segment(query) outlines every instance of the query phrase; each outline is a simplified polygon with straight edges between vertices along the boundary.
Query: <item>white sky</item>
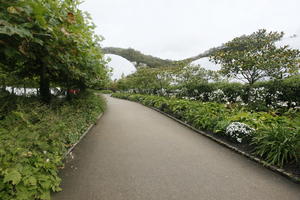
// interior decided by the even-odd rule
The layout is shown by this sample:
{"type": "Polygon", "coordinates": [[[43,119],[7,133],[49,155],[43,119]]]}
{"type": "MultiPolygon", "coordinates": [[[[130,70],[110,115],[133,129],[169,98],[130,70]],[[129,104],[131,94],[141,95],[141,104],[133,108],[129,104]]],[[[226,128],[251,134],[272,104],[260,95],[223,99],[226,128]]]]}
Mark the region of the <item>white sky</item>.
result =
{"type": "MultiPolygon", "coordinates": [[[[176,60],[194,56],[212,47],[218,46],[234,38],[244,34],[249,34],[259,29],[264,28],[270,31],[283,31],[286,33],[284,43],[288,43],[295,48],[300,48],[300,10],[300,0],[87,0],[79,7],[83,10],[88,11],[91,15],[97,27],[96,33],[105,37],[105,39],[102,43],[103,48],[109,46],[127,48],[131,47],[144,53],[163,58],[176,60]],[[296,33],[298,37],[291,39],[288,37],[296,33]]],[[[115,68],[113,78],[119,78],[123,71],[125,75],[133,71],[133,66],[128,61],[116,56],[111,56],[112,61],[109,65],[115,68]]],[[[210,65],[206,60],[198,63],[205,65],[210,65]]]]}

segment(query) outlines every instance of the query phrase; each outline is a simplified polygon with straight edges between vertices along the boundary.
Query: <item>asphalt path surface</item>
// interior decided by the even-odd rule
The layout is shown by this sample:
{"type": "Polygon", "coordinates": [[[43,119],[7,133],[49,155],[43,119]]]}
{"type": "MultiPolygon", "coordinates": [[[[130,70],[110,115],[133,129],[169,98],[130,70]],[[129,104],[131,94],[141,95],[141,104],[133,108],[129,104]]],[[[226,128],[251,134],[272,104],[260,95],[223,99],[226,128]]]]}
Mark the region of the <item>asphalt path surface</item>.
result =
{"type": "Polygon", "coordinates": [[[57,200],[300,200],[300,186],[277,174],[189,129],[169,118],[153,110],[136,103],[117,99],[106,96],[108,103],[107,110],[97,124],[75,149],[61,173],[63,191],[52,195],[52,199],[57,200]]]}

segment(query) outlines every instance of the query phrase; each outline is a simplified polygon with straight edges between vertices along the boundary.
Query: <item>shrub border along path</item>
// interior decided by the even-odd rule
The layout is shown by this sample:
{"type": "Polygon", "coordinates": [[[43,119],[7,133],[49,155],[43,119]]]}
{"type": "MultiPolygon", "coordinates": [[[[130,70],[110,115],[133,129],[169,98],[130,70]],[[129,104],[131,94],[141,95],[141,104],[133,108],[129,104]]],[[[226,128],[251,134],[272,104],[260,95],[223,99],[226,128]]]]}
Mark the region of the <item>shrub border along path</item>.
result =
{"type": "Polygon", "coordinates": [[[63,159],[64,161],[67,157],[68,156],[69,156],[74,149],[82,140],[91,130],[96,124],[97,126],[98,121],[100,120],[103,115],[105,111],[101,113],[97,118],[94,124],[93,122],[81,136],[78,141],[69,148],[67,152],[63,155],[63,159]]]}
{"type": "MultiPolygon", "coordinates": [[[[202,135],[209,138],[227,148],[253,161],[260,164],[264,167],[277,173],[281,175],[298,184],[300,184],[300,178],[293,174],[288,172],[285,170],[276,166],[268,164],[267,162],[261,159],[241,150],[221,140],[214,137],[209,134],[194,127],[160,110],[154,107],[148,106],[145,105],[139,102],[133,101],[132,101],[140,104],[156,111],[176,121],[185,126],[202,135]]],[[[124,99],[122,100],[126,100],[130,101],[132,100],[124,99]]],[[[112,98],[116,98],[118,97],[114,97],[112,98]]],[[[122,98],[117,98],[120,99],[122,98]]]]}

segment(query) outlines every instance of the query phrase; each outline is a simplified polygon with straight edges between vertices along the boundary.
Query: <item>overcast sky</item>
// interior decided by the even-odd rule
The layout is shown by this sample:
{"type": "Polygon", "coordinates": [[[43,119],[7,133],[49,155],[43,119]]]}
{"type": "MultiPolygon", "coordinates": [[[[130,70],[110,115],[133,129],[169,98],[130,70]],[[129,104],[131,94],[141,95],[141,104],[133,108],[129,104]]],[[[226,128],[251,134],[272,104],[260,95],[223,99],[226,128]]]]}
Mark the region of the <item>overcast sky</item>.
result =
{"type": "MultiPolygon", "coordinates": [[[[103,47],[113,46],[111,47],[133,48],[147,54],[167,59],[182,59],[188,57],[194,56],[212,47],[218,46],[238,36],[245,34],[249,34],[259,29],[264,28],[270,31],[284,31],[286,34],[283,43],[287,43],[296,48],[300,48],[300,10],[300,0],[87,0],[79,7],[90,13],[97,27],[96,33],[103,36],[105,39],[102,43],[103,47]],[[298,34],[297,38],[288,38],[294,34],[298,34]]],[[[128,61],[117,56],[112,56],[111,66],[115,68],[115,73],[113,78],[118,78],[123,72],[127,74],[133,71],[133,67],[128,61]]],[[[202,65],[209,65],[207,61],[203,61],[202,65]]]]}

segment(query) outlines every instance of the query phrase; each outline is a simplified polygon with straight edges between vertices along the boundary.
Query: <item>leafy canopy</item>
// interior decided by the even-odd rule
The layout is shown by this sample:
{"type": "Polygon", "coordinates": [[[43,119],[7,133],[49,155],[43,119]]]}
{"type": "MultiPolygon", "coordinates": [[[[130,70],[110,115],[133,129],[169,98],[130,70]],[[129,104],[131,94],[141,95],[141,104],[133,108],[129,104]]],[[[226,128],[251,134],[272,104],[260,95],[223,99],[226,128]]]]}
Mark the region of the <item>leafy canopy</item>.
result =
{"type": "Polygon", "coordinates": [[[105,66],[106,62],[103,57],[99,43],[103,39],[94,33],[95,28],[88,14],[78,10],[79,0],[28,0],[24,1],[18,0],[14,0],[8,1],[0,0],[0,71],[20,79],[28,78],[35,79],[39,76],[40,82],[48,92],[50,84],[68,88],[81,88],[90,87],[103,84],[107,79],[107,71],[105,66]]]}
{"type": "Polygon", "coordinates": [[[215,52],[210,58],[214,62],[222,65],[221,72],[229,77],[240,79],[252,84],[267,77],[277,79],[281,79],[298,72],[300,64],[299,59],[300,54],[299,50],[289,48],[289,46],[276,47],[276,42],[283,38],[284,32],[268,32],[264,29],[262,29],[249,35],[245,35],[236,38],[224,44],[222,48],[215,52]]]}

